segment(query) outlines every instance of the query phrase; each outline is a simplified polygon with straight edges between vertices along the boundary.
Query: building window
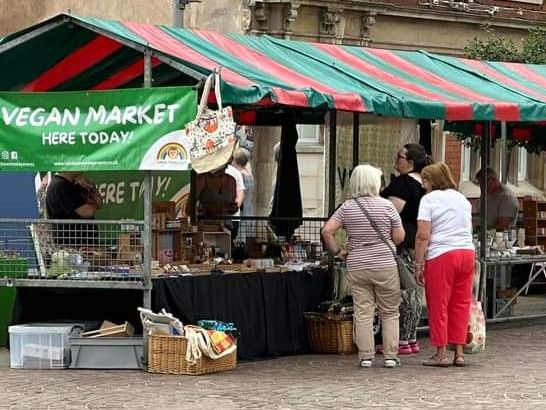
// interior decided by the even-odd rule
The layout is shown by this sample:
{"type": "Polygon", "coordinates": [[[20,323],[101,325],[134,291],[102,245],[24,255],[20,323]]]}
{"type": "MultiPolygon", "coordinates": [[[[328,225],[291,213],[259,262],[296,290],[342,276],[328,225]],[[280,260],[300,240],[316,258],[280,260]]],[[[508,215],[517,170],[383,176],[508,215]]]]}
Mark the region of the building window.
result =
{"type": "MultiPolygon", "coordinates": [[[[519,182],[528,180],[528,151],[523,147],[517,147],[507,156],[508,164],[507,174],[505,178],[515,185],[519,182]],[[510,161],[510,156],[513,159],[510,161]]],[[[475,175],[479,169],[481,164],[481,158],[478,151],[472,149],[470,145],[466,144],[462,144],[461,159],[461,177],[462,181],[474,181],[475,175]]],[[[490,161],[490,165],[498,171],[501,165],[500,150],[498,146],[491,148],[490,161]]]]}
{"type": "Polygon", "coordinates": [[[298,144],[312,144],[317,145],[322,144],[322,139],[321,126],[313,124],[297,124],[298,140],[298,144]]]}
{"type": "Polygon", "coordinates": [[[471,165],[472,147],[467,144],[462,144],[461,161],[461,181],[473,181],[473,176],[471,170],[471,165]]]}
{"type": "Polygon", "coordinates": [[[517,181],[524,181],[528,179],[528,153],[525,147],[517,147],[517,181]]]}
{"type": "MultiPolygon", "coordinates": [[[[473,182],[477,173],[481,166],[481,157],[478,151],[470,145],[470,140],[465,140],[461,145],[461,181],[469,181],[473,182]]],[[[497,169],[498,165],[495,160],[493,156],[491,156],[491,165],[497,169]]]]}
{"type": "MultiPolygon", "coordinates": [[[[524,3],[536,5],[541,5],[543,4],[543,0],[512,0],[513,2],[524,3]]],[[[535,10],[530,10],[533,11],[535,10]]]]}

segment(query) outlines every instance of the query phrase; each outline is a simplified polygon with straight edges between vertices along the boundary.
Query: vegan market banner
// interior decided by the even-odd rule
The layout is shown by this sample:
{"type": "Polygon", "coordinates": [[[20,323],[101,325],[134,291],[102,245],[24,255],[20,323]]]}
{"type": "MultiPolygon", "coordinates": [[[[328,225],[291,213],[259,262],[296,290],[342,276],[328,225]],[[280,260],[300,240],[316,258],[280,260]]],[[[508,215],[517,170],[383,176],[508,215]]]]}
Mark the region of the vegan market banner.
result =
{"type": "Polygon", "coordinates": [[[187,170],[189,163],[189,144],[184,131],[184,126],[195,117],[197,100],[196,90],[191,87],[170,87],[166,88],[130,89],[109,91],[28,93],[10,92],[0,93],[0,171],[36,171],[139,170],[187,170]]]}

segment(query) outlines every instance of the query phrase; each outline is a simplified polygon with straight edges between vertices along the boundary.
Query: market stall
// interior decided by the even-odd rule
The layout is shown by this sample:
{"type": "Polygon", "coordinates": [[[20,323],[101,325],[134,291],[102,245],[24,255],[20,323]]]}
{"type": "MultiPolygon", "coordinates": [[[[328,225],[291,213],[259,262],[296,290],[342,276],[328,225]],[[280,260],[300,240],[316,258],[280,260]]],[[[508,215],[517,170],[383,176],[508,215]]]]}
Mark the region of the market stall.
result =
{"type": "MultiPolygon", "coordinates": [[[[123,289],[122,295],[134,295],[133,288],[144,292],[142,303],[129,303],[132,314],[128,315],[123,307],[106,304],[108,312],[92,307],[92,318],[110,317],[119,322],[124,316],[134,318],[137,305],[151,307],[152,276],[167,277],[196,273],[210,274],[212,270],[219,271],[219,265],[190,266],[192,262],[206,262],[211,255],[207,252],[196,253],[194,245],[209,242],[206,237],[215,237],[214,246],[222,245],[222,250],[230,251],[229,233],[219,227],[214,232],[173,217],[171,202],[152,202],[153,178],[150,170],[187,170],[189,145],[182,131],[186,122],[195,115],[195,103],[187,104],[195,95],[195,89],[186,87],[164,89],[156,87],[148,90],[126,90],[115,92],[79,92],[39,94],[35,93],[11,93],[3,96],[4,110],[11,109],[4,122],[13,120],[13,129],[2,138],[2,149],[10,149],[8,157],[2,156],[2,167],[12,171],[111,171],[142,170],[146,176],[139,186],[130,186],[134,195],[144,197],[144,219],[85,221],[65,220],[26,220],[4,219],[2,233],[8,265],[1,275],[1,284],[18,288],[21,294],[34,292],[33,300],[52,289],[67,298],[73,292],[81,308],[87,309],[80,297],[87,293],[123,289]],[[185,271],[173,259],[161,261],[160,238],[163,234],[174,236],[174,242],[184,250],[185,271]],[[98,232],[91,256],[78,251],[64,248],[58,239],[70,233],[71,249],[90,245],[87,235],[72,235],[73,230],[98,232]],[[37,137],[32,143],[19,148],[17,140],[24,137],[37,137]],[[134,123],[153,126],[153,133],[133,127],[134,123]],[[161,99],[161,91],[177,97],[161,99]],[[177,148],[176,159],[170,156],[171,147],[177,148]],[[44,150],[46,154],[37,158],[33,153],[44,150]],[[17,129],[26,126],[29,130],[17,129]]],[[[304,343],[302,311],[304,306],[308,309],[327,297],[329,292],[322,291],[310,306],[306,294],[287,302],[286,307],[296,302],[298,309],[285,314],[294,318],[285,325],[296,329],[296,342],[287,350],[281,331],[277,339],[282,347],[265,347],[259,350],[260,354],[289,353],[302,350],[304,343]]],[[[67,317],[66,311],[58,312],[34,311],[38,307],[20,295],[12,323],[19,323],[18,317],[48,320],[67,317]],[[38,316],[28,315],[28,309],[38,316]]],[[[75,55],[63,59],[22,89],[28,91],[49,90],[52,75],[58,81],[62,67],[74,61],[75,55]]],[[[318,281],[321,289],[328,289],[330,282],[325,271],[297,273],[285,268],[268,272],[267,278],[300,277],[318,281]]],[[[151,86],[152,69],[157,63],[145,49],[144,57],[131,55],[136,61],[131,67],[141,66],[144,85],[151,86]]],[[[266,327],[286,321],[275,319],[254,321],[255,329],[248,329],[248,339],[241,339],[242,346],[252,344],[254,332],[265,332],[266,327]]],[[[15,47],[25,48],[30,45],[10,36],[3,45],[4,57],[8,58],[15,47]]],[[[116,87],[115,82],[103,80],[111,74],[108,67],[96,79],[100,84],[92,89],[116,87]]],[[[261,300],[249,298],[250,289],[241,286],[242,300],[265,304],[261,300]]],[[[117,79],[132,80],[139,71],[123,72],[117,79]]],[[[242,272],[241,268],[231,265],[222,267],[224,273],[242,272]]],[[[248,308],[241,305],[230,319],[239,319],[248,308]]],[[[21,38],[31,41],[44,30],[39,29],[21,38]]],[[[68,23],[68,18],[62,17],[49,27],[55,30],[62,23],[68,23]]],[[[194,75],[193,81],[203,77],[190,69],[182,71],[194,75]]],[[[256,273],[256,267],[248,267],[242,273],[256,273]]],[[[179,312],[182,317],[192,319],[191,312],[179,312]]],[[[161,69],[156,69],[154,79],[161,79],[161,69]]],[[[87,30],[82,30],[82,38],[89,39],[87,30]]],[[[92,45],[104,46],[105,38],[92,45]]],[[[66,34],[75,38],[70,26],[66,34]]],[[[229,287],[217,294],[220,299],[229,287]]],[[[246,329],[249,323],[243,321],[241,328],[246,329]]],[[[70,309],[71,313],[80,311],[77,307],[70,309]]],[[[80,320],[90,316],[83,312],[80,320]]],[[[106,196],[117,195],[107,190],[106,196]]],[[[186,284],[192,290],[189,277],[186,284]]],[[[179,66],[166,57],[167,62],[179,66]]],[[[246,354],[243,346],[241,354],[246,354]]]]}
{"type": "MultiPolygon", "coordinates": [[[[328,208],[330,212],[335,208],[336,150],[337,110],[354,112],[354,164],[358,163],[358,126],[362,113],[391,117],[423,118],[468,121],[540,121],[546,119],[546,100],[540,92],[526,95],[521,88],[503,77],[502,68],[488,68],[497,75],[478,74],[468,60],[439,56],[423,52],[394,51],[282,40],[267,36],[257,37],[206,32],[125,22],[111,21],[60,14],[31,28],[4,38],[0,44],[0,62],[8,69],[0,81],[0,90],[39,92],[73,90],[99,90],[137,86],[155,87],[150,90],[141,91],[153,95],[157,87],[172,85],[194,85],[218,67],[222,67],[220,88],[224,104],[234,106],[238,124],[282,125],[287,112],[292,114],[296,123],[321,123],[328,112],[328,208]],[[40,63],[31,65],[25,64],[31,57],[40,63]]],[[[145,198],[145,216],[141,226],[146,235],[143,241],[143,266],[152,272],[152,199],[149,193],[145,198]]],[[[160,217],[156,229],[175,230],[175,235],[194,234],[193,221],[175,228],[164,226],[160,217]]],[[[33,279],[4,279],[2,283],[13,283],[17,286],[35,286],[33,279]]],[[[137,281],[135,286],[146,289],[150,301],[151,274],[145,283],[137,281]]],[[[68,286],[68,282],[60,280],[40,281],[48,286],[68,286]]],[[[120,281],[93,281],[109,288],[120,281]]],[[[23,165],[9,165],[10,170],[25,170],[23,165]]],[[[164,264],[159,264],[160,274],[177,273],[165,271],[164,264]]],[[[69,286],[82,286],[86,281],[73,281],[69,286]]],[[[16,160],[8,156],[3,165],[16,160]]],[[[532,67],[541,79],[540,68],[532,67]]],[[[214,103],[216,98],[210,93],[209,102],[214,103]]],[[[198,234],[203,235],[205,230],[197,227],[198,234]]],[[[310,245],[308,254],[317,253],[310,245]]],[[[180,270],[182,264],[173,264],[180,270]]]]}

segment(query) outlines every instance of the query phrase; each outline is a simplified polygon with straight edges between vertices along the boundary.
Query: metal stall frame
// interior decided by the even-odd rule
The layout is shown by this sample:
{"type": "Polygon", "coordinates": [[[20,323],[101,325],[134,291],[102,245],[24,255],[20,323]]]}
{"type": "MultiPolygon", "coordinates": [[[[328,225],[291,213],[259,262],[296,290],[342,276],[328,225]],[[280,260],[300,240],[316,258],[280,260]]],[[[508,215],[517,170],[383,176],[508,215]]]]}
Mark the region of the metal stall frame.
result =
{"type": "MultiPolygon", "coordinates": [[[[479,239],[480,243],[479,256],[479,262],[481,266],[481,272],[479,284],[479,299],[487,312],[487,307],[491,301],[493,318],[486,318],[487,323],[503,322],[517,320],[522,320],[546,317],[546,312],[542,313],[525,315],[502,317],[500,315],[513,305],[517,298],[526,288],[540,273],[540,271],[530,275],[527,281],[507,302],[502,308],[497,310],[496,305],[497,298],[496,296],[497,278],[500,270],[504,270],[511,266],[518,264],[528,264],[546,262],[546,256],[535,256],[511,258],[505,258],[491,257],[487,255],[487,211],[488,195],[486,187],[487,175],[483,171],[480,180],[480,226],[479,239]],[[492,279],[492,294],[487,295],[487,278],[492,279]]],[[[489,121],[485,123],[485,132],[480,143],[481,169],[484,170],[490,163],[489,159],[491,144],[491,129],[492,123],[489,121]]],[[[507,157],[506,142],[506,123],[504,120],[501,124],[501,170],[500,177],[503,184],[506,180],[507,166],[506,155],[507,157]]]]}
{"type": "MultiPolygon", "coordinates": [[[[144,203],[144,217],[142,221],[136,220],[99,221],[99,223],[114,224],[143,224],[142,239],[143,244],[142,273],[141,281],[110,280],[106,281],[96,280],[45,279],[19,278],[0,278],[0,286],[13,287],[43,287],[76,288],[119,289],[131,289],[142,290],[143,294],[142,306],[151,310],[152,292],[151,266],[152,258],[152,210],[151,171],[145,171],[142,188],[144,203]]],[[[148,44],[144,47],[135,42],[125,39],[81,21],[77,23],[85,28],[133,48],[143,53],[144,63],[143,88],[152,88],[152,56],[159,59],[166,64],[195,79],[198,87],[202,82],[204,75],[152,49],[148,44]]],[[[65,16],[64,18],[48,23],[5,44],[0,46],[0,53],[9,50],[71,20],[70,16],[65,16]]],[[[7,219],[0,219],[0,222],[13,223],[37,223],[45,221],[41,219],[34,220],[26,219],[7,219]]],[[[144,357],[143,366],[147,364],[147,337],[143,331],[144,345],[144,357]]],[[[63,220],[62,223],[83,223],[79,220],[63,220]]]]}

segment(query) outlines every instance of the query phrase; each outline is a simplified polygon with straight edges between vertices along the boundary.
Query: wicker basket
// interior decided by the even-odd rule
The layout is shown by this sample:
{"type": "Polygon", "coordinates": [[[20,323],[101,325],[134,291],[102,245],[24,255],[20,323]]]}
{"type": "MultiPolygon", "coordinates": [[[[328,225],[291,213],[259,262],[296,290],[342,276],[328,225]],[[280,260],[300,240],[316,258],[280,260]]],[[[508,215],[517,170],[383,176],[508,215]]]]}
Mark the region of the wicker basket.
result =
{"type": "Polygon", "coordinates": [[[334,315],[323,313],[308,312],[304,314],[306,324],[309,343],[312,352],[319,353],[352,354],[356,353],[357,349],[353,342],[353,325],[352,316],[346,316],[334,315]]]}
{"type": "Polygon", "coordinates": [[[195,364],[188,363],[185,358],[187,345],[187,339],[180,336],[150,335],[148,338],[148,372],[153,373],[173,374],[196,375],[201,375],[225,371],[235,369],[237,361],[236,357],[237,353],[236,350],[229,354],[221,358],[214,360],[204,356],[197,360],[195,364]]]}

